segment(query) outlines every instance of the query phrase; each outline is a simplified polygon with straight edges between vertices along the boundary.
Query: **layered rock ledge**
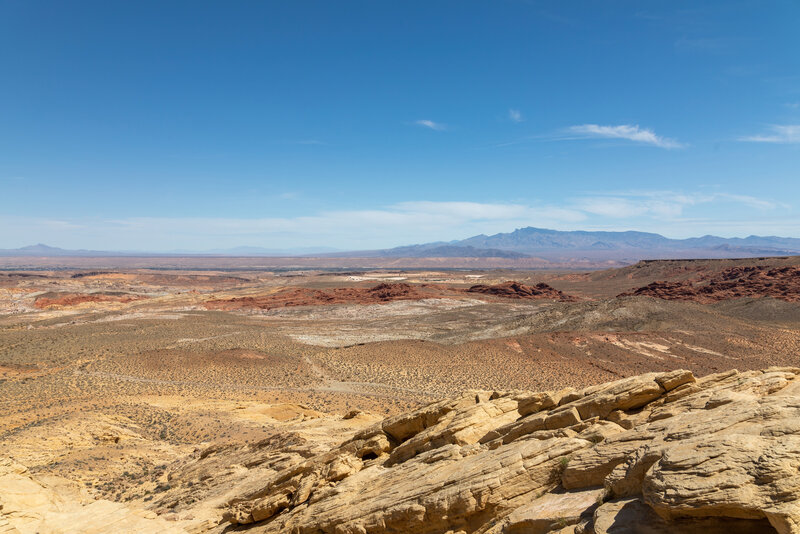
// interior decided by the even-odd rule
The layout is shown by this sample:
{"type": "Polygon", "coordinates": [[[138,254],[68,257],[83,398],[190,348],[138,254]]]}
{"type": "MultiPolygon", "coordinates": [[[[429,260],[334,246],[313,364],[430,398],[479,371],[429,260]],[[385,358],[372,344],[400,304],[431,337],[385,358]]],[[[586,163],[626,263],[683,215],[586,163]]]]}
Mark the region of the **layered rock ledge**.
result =
{"type": "Polygon", "coordinates": [[[800,533],[800,368],[772,368],[761,371],[727,372],[697,379],[688,371],[646,374],[580,390],[537,392],[472,392],[376,423],[334,449],[293,463],[228,501],[220,531],[238,526],[252,532],[310,534],[421,533],[480,534],[559,532],[563,534],[604,533],[800,533]]]}

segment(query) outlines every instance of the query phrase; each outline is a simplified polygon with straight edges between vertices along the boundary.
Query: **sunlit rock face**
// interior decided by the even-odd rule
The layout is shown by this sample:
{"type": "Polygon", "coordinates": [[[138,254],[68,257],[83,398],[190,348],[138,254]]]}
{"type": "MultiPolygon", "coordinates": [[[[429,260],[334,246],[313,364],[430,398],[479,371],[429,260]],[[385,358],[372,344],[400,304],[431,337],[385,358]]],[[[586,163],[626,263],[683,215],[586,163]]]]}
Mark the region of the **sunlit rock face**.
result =
{"type": "Polygon", "coordinates": [[[333,533],[467,533],[560,532],[565,533],[708,532],[800,532],[800,369],[773,368],[762,371],[728,372],[697,379],[688,371],[646,374],[583,389],[542,392],[471,392],[378,422],[332,450],[303,459],[263,480],[260,486],[229,500],[224,518],[231,523],[250,526],[254,532],[333,533]]]}

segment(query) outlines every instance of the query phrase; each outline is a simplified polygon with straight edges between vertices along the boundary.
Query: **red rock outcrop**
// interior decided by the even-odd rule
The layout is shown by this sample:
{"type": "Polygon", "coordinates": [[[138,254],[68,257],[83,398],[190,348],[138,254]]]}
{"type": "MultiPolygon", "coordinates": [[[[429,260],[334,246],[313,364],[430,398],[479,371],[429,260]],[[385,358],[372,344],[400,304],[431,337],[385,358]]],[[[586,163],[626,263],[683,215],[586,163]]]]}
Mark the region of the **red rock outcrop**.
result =
{"type": "Polygon", "coordinates": [[[371,288],[363,288],[353,287],[328,289],[294,288],[286,289],[269,295],[250,297],[238,297],[227,299],[208,301],[205,305],[207,309],[229,310],[244,309],[260,309],[265,310],[285,307],[342,304],[369,304],[382,303],[400,300],[418,300],[428,298],[441,298],[445,296],[441,290],[426,286],[414,286],[404,283],[382,283],[371,288]]]}
{"type": "Polygon", "coordinates": [[[676,282],[658,281],[618,296],[649,296],[670,300],[688,300],[705,303],[735,298],[750,297],[770,297],[792,302],[800,301],[800,267],[792,266],[773,268],[762,266],[732,267],[731,268],[693,280],[676,282]]]}
{"type": "Polygon", "coordinates": [[[544,283],[539,283],[534,286],[530,286],[514,281],[509,281],[500,284],[492,285],[475,285],[466,290],[468,293],[476,293],[499,296],[499,297],[519,299],[550,299],[564,301],[574,301],[578,299],[566,294],[544,283]]]}

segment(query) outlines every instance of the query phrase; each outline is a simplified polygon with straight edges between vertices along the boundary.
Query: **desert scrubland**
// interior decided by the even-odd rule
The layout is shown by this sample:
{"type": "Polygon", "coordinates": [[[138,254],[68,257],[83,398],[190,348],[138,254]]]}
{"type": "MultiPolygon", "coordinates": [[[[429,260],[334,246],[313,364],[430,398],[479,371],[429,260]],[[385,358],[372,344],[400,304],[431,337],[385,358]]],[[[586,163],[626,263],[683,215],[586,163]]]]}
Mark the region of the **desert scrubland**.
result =
{"type": "Polygon", "coordinates": [[[251,528],[254,532],[488,532],[640,532],[628,526],[645,520],[657,532],[799,532],[800,489],[795,467],[800,457],[794,434],[800,343],[800,257],[735,260],[664,260],[605,270],[405,269],[356,270],[232,268],[80,268],[51,265],[0,272],[0,532],[219,532],[251,528]]]}

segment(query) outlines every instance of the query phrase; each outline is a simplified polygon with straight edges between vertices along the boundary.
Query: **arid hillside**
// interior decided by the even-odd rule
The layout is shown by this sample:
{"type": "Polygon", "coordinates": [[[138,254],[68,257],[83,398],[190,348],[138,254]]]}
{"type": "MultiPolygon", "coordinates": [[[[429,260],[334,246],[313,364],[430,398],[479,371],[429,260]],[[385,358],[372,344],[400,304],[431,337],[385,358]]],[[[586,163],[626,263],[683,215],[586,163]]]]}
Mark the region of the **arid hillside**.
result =
{"type": "Polygon", "coordinates": [[[689,280],[653,282],[626,295],[643,295],[672,300],[687,300],[706,303],[745,297],[763,298],[768,297],[793,302],[800,300],[800,266],[773,267],[768,265],[757,265],[746,267],[734,267],[725,269],[719,272],[703,274],[689,280]]]}
{"type": "MultiPolygon", "coordinates": [[[[791,297],[799,264],[797,258],[761,258],[749,260],[698,260],[651,262],[598,272],[478,270],[251,270],[213,271],[138,269],[0,271],[0,527],[25,532],[194,532],[243,530],[315,532],[311,516],[324,532],[379,532],[383,527],[405,532],[526,532],[543,528],[520,503],[549,510],[548,529],[582,532],[628,514],[645,514],[652,522],[685,516],[650,498],[647,479],[632,493],[597,493],[606,479],[593,474],[591,486],[571,486],[565,477],[584,448],[605,455],[596,443],[635,429],[611,413],[624,412],[647,437],[660,428],[668,404],[699,418],[706,403],[727,411],[737,401],[710,400],[721,395],[782,396],[770,385],[739,388],[739,384],[793,383],[794,370],[756,371],[767,367],[800,367],[800,303],[791,297]],[[604,414],[574,413],[556,427],[555,421],[505,439],[506,425],[558,411],[558,405],[527,412],[522,399],[572,388],[588,398],[602,382],[638,383],[637,375],[668,377],[677,368],[708,389],[692,393],[691,407],[672,400],[672,388],[657,381],[647,404],[623,405],[604,414]],[[405,486],[403,477],[428,477],[425,466],[472,477],[468,458],[519,457],[522,442],[533,448],[553,439],[526,470],[533,481],[443,478],[440,483],[470,489],[470,498],[405,486]],[[403,505],[390,518],[377,513],[370,491],[380,491],[403,505]],[[384,419],[408,426],[408,435],[366,430],[384,419]],[[364,495],[342,521],[337,496],[364,495]],[[447,520],[420,516],[417,506],[429,506],[447,520]],[[707,293],[728,283],[748,290],[707,293]],[[499,491],[509,484],[523,493],[499,491]],[[651,288],[681,287],[678,293],[651,288]],[[692,290],[705,298],[684,298],[692,290]],[[407,498],[388,490],[411,491],[407,498]]],[[[734,529],[783,528],[771,516],[776,497],[770,493],[759,509],[697,527],[734,529]]],[[[577,401],[571,393],[554,404],[577,401]]],[[[712,516],[710,504],[698,517],[712,516]]],[[[635,454],[652,458],[646,447],[635,454]]]]}

